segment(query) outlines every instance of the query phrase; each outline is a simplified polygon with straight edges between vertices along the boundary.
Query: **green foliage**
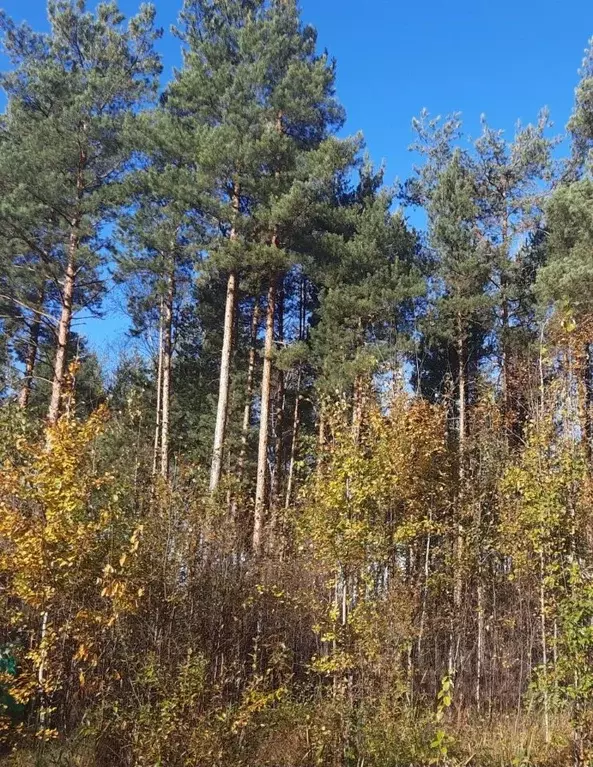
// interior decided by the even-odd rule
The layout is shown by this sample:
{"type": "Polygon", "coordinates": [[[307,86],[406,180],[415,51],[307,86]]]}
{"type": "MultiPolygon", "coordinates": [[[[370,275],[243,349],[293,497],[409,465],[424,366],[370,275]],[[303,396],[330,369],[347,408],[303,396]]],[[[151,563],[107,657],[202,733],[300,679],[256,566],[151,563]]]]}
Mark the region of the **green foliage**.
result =
{"type": "Polygon", "coordinates": [[[591,244],[593,240],[593,182],[588,177],[574,183],[558,187],[547,206],[547,216],[549,232],[547,243],[549,262],[538,274],[538,289],[543,302],[556,302],[560,307],[582,314],[591,312],[591,277],[592,273],[591,252],[591,244]]]}

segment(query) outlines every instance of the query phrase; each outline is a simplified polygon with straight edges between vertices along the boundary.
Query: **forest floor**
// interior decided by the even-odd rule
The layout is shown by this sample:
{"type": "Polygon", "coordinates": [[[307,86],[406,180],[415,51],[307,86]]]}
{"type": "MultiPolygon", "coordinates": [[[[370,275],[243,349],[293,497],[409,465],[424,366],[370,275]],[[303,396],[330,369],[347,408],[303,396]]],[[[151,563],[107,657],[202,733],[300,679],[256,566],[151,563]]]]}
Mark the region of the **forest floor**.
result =
{"type": "MultiPolygon", "coordinates": [[[[410,741],[414,737],[404,723],[399,738],[396,732],[386,733],[378,753],[370,753],[354,761],[337,762],[333,759],[323,762],[296,749],[281,748],[276,741],[273,748],[264,748],[256,763],[242,760],[236,763],[215,761],[211,764],[196,764],[195,767],[326,767],[423,767],[439,765],[446,767],[571,767],[576,764],[573,748],[570,724],[562,714],[551,718],[548,743],[543,722],[528,714],[513,715],[505,715],[488,721],[460,723],[454,728],[452,722],[447,729],[444,749],[430,757],[413,758],[415,747],[410,741]]],[[[34,749],[20,749],[0,757],[0,767],[108,767],[111,760],[96,759],[93,741],[87,738],[76,738],[69,741],[59,741],[34,749]]],[[[169,767],[164,762],[157,767],[169,767]]]]}

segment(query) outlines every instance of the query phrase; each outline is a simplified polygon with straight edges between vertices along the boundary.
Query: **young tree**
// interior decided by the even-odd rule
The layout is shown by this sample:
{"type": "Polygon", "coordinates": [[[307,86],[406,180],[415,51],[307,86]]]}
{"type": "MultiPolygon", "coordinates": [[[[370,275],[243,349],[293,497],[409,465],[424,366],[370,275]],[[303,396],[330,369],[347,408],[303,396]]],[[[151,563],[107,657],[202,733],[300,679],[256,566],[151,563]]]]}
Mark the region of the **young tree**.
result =
{"type": "Polygon", "coordinates": [[[359,420],[363,380],[380,373],[393,377],[400,374],[397,352],[403,352],[414,301],[425,289],[421,271],[420,256],[416,234],[408,228],[400,212],[391,212],[395,192],[382,187],[383,172],[377,172],[367,164],[361,169],[358,183],[352,188],[343,188],[326,212],[333,225],[333,232],[328,222],[317,249],[312,275],[319,292],[312,336],[319,398],[328,400],[345,399],[352,404],[353,426],[359,420]]]}
{"type": "Polygon", "coordinates": [[[132,175],[126,186],[131,204],[119,219],[119,238],[124,248],[117,257],[118,269],[116,280],[127,282],[128,302],[136,334],[143,333],[150,329],[151,317],[156,314],[159,331],[159,360],[157,378],[157,433],[155,443],[155,467],[158,452],[161,476],[168,477],[172,384],[172,364],[177,330],[184,304],[188,299],[202,238],[202,230],[197,200],[192,192],[194,176],[175,153],[174,128],[166,112],[160,110],[141,121],[141,129],[137,131],[136,145],[146,158],[146,166],[132,175]]]}
{"type": "Polygon", "coordinates": [[[522,363],[514,340],[530,330],[529,323],[533,316],[529,309],[533,301],[533,282],[536,273],[525,267],[531,252],[523,245],[539,232],[543,223],[544,204],[557,175],[552,153],[559,140],[547,135],[550,124],[547,110],[542,110],[536,124],[518,127],[512,141],[506,140],[501,131],[494,131],[484,120],[482,134],[475,143],[475,158],[480,216],[480,227],[484,246],[490,252],[490,289],[496,308],[495,344],[500,374],[501,399],[507,422],[507,427],[511,435],[517,428],[517,371],[522,363]],[[525,281],[525,276],[531,274],[532,282],[525,281]]]}

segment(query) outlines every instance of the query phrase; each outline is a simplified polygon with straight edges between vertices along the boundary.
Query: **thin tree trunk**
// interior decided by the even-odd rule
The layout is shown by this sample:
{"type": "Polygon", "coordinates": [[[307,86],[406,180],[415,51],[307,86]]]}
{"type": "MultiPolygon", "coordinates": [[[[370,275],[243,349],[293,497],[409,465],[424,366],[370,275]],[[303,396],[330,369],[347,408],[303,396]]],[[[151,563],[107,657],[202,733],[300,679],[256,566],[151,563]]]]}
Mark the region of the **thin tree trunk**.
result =
{"type": "Polygon", "coordinates": [[[273,278],[269,285],[266,320],[266,325],[262,379],[258,458],[256,484],[253,536],[253,550],[256,555],[261,552],[263,525],[265,506],[268,447],[268,438],[272,365],[272,357],[274,342],[274,324],[276,301],[276,280],[273,278]]]}
{"type": "Polygon", "coordinates": [[[453,622],[451,634],[449,653],[449,675],[454,677],[457,665],[457,658],[460,642],[460,634],[459,627],[454,624],[460,620],[463,581],[462,576],[462,568],[464,545],[464,528],[462,519],[464,498],[465,480],[466,442],[467,425],[466,419],[467,383],[467,366],[465,336],[462,317],[458,316],[458,325],[457,353],[458,363],[458,492],[457,515],[457,533],[455,558],[456,562],[453,589],[453,622]]]}
{"type": "MultiPolygon", "coordinates": [[[[282,370],[277,370],[278,384],[276,393],[275,412],[275,458],[274,465],[273,486],[270,493],[271,502],[275,510],[281,491],[283,468],[284,470],[284,454],[283,447],[284,425],[285,390],[285,378],[282,370]]],[[[284,287],[280,281],[280,288],[277,300],[277,305],[276,312],[278,320],[278,339],[281,345],[284,339],[284,287]]]]}
{"type": "Polygon", "coordinates": [[[361,376],[357,375],[354,382],[353,389],[352,427],[352,435],[355,444],[359,444],[360,440],[363,412],[363,385],[361,376]]]}
{"type": "Polygon", "coordinates": [[[587,459],[589,464],[587,468],[591,470],[591,461],[593,445],[593,361],[592,346],[589,342],[586,346],[585,365],[586,363],[585,382],[586,421],[587,459]]]}
{"type": "MultiPolygon", "coordinates": [[[[509,312],[506,298],[503,298],[502,306],[501,357],[502,398],[503,413],[505,418],[505,425],[508,431],[509,425],[508,418],[512,417],[510,398],[510,384],[509,355],[506,337],[509,320],[509,312]]],[[[505,281],[502,285],[506,285],[505,281]]]]}
{"type": "Polygon", "coordinates": [[[41,728],[45,728],[47,724],[48,704],[45,688],[47,657],[47,631],[49,614],[47,609],[42,612],[42,620],[40,633],[39,652],[39,664],[37,672],[37,680],[39,693],[41,701],[39,712],[39,723],[41,728]]]}
{"type": "Polygon", "coordinates": [[[505,431],[508,439],[510,422],[508,418],[512,418],[511,408],[510,373],[510,366],[508,342],[509,314],[508,291],[508,278],[506,270],[508,258],[510,251],[512,236],[506,197],[508,190],[505,183],[505,208],[501,224],[502,236],[501,246],[504,250],[504,263],[501,269],[500,276],[501,326],[500,339],[501,354],[502,404],[505,431]]]}
{"type": "Polygon", "coordinates": [[[461,318],[459,320],[458,356],[459,364],[459,380],[458,403],[459,426],[458,430],[459,458],[459,482],[461,486],[465,480],[466,441],[467,429],[467,369],[466,346],[461,318]]]}
{"type": "MultiPolygon", "coordinates": [[[[219,381],[219,391],[213,449],[210,479],[210,492],[215,492],[219,486],[222,472],[223,455],[227,421],[230,384],[230,375],[236,306],[237,280],[237,273],[233,270],[228,276],[221,358],[221,365],[219,381]]],[[[233,191],[232,202],[235,219],[238,215],[240,206],[239,189],[236,184],[233,191]]],[[[234,222],[230,235],[230,240],[236,240],[238,236],[234,222]]]]}
{"type": "Polygon", "coordinates": [[[319,455],[319,462],[321,459],[321,455],[325,446],[327,441],[326,426],[326,422],[325,411],[322,404],[320,406],[317,440],[317,448],[319,455]]]}
{"type": "Polygon", "coordinates": [[[161,299],[159,314],[159,346],[158,355],[157,378],[157,394],[154,443],[153,454],[153,468],[152,473],[155,477],[157,472],[160,438],[161,434],[162,392],[163,349],[163,302],[161,299]]]}
{"type": "Polygon", "coordinates": [[[237,277],[233,271],[228,277],[224,324],[223,344],[221,358],[221,366],[219,382],[219,391],[213,451],[210,480],[210,491],[214,492],[218,487],[222,473],[223,453],[226,429],[230,383],[230,372],[232,351],[233,327],[235,314],[237,277]]]}
{"type": "Polygon", "coordinates": [[[481,706],[482,691],[481,687],[483,671],[484,649],[484,587],[483,589],[481,566],[478,571],[477,598],[477,652],[476,675],[476,686],[475,690],[476,706],[479,713],[481,706]]]}
{"type": "Polygon", "coordinates": [[[592,443],[593,430],[591,421],[592,415],[591,405],[592,399],[591,372],[591,348],[589,344],[585,343],[582,348],[576,351],[575,356],[575,366],[578,385],[577,407],[581,436],[581,442],[583,449],[587,470],[591,471],[592,443]]]}
{"type": "Polygon", "coordinates": [[[479,501],[477,505],[476,534],[476,549],[477,561],[476,576],[477,580],[476,593],[477,643],[475,693],[476,705],[478,712],[481,710],[482,698],[482,682],[484,659],[484,648],[485,626],[484,613],[485,609],[484,604],[484,591],[482,557],[482,507],[479,501]]]}
{"type": "Polygon", "coordinates": [[[548,654],[546,630],[546,613],[545,604],[546,600],[545,591],[545,577],[544,556],[543,552],[540,552],[540,623],[541,635],[542,657],[543,695],[544,719],[544,734],[546,743],[550,743],[549,704],[548,677],[548,654]]]}
{"type": "MultiPolygon", "coordinates": [[[[285,499],[285,509],[289,508],[292,499],[294,484],[297,449],[300,425],[300,411],[302,367],[299,363],[298,368],[295,395],[295,401],[293,415],[291,443],[287,484],[285,499]]],[[[303,342],[305,338],[306,328],[307,299],[306,282],[306,277],[301,275],[300,287],[299,310],[299,329],[298,338],[299,342],[303,342]]]]}
{"type": "Polygon", "coordinates": [[[293,492],[295,469],[300,420],[300,402],[301,368],[299,366],[295,396],[295,402],[293,415],[292,434],[287,484],[285,500],[285,508],[289,509],[293,492]]]}
{"type": "Polygon", "coordinates": [[[18,404],[21,409],[26,409],[29,403],[38,351],[39,341],[41,329],[41,310],[43,305],[44,295],[43,289],[38,294],[38,304],[39,312],[35,312],[33,320],[31,325],[25,365],[25,373],[22,386],[18,398],[18,404]]]}
{"type": "Polygon", "coordinates": [[[259,301],[256,301],[252,316],[248,365],[246,388],[246,398],[244,410],[241,437],[241,446],[238,461],[238,479],[241,483],[244,474],[252,409],[253,391],[253,387],[256,359],[257,335],[260,312],[259,301]]]}
{"type": "Polygon", "coordinates": [[[79,245],[79,221],[76,221],[71,230],[68,251],[67,262],[62,293],[62,308],[58,328],[57,346],[55,356],[51,398],[48,411],[48,422],[53,425],[58,421],[60,410],[63,387],[66,370],[68,344],[72,319],[76,271],[75,266],[76,253],[79,245]]]}
{"type": "MultiPolygon", "coordinates": [[[[422,644],[424,636],[424,629],[426,620],[430,569],[431,541],[431,530],[430,527],[426,537],[426,543],[424,555],[422,604],[417,642],[417,664],[422,667],[422,644]]],[[[429,516],[429,522],[432,528],[432,509],[430,509],[429,516]]]]}
{"type": "Polygon", "coordinates": [[[162,382],[162,413],[161,436],[161,476],[166,479],[169,472],[169,438],[170,416],[171,382],[172,347],[172,325],[175,282],[172,268],[168,278],[167,292],[164,304],[163,329],[163,359],[162,382]]]}

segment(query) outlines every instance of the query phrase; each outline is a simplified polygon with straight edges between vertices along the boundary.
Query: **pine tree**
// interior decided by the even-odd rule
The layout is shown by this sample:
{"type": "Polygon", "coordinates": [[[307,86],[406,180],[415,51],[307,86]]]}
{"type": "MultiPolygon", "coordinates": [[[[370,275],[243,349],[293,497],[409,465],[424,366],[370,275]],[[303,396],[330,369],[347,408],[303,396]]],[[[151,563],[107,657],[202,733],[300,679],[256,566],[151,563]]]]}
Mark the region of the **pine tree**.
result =
{"type": "MultiPolygon", "coordinates": [[[[0,159],[0,182],[4,191],[0,208],[0,231],[2,235],[0,259],[2,275],[0,282],[0,292],[5,309],[3,313],[11,362],[22,365],[23,371],[14,374],[20,377],[18,399],[21,408],[27,408],[34,381],[40,343],[45,335],[55,336],[57,322],[55,318],[59,305],[59,262],[54,256],[54,244],[59,240],[53,218],[44,221],[44,211],[20,185],[19,152],[17,148],[18,137],[11,136],[7,129],[2,135],[0,159]]],[[[7,124],[5,115],[2,123],[7,124]]]]}
{"type": "Polygon", "coordinates": [[[486,289],[489,272],[489,264],[478,238],[478,210],[475,179],[465,157],[459,152],[455,152],[450,163],[440,175],[430,197],[428,208],[430,242],[436,253],[437,265],[436,276],[439,294],[435,305],[439,333],[454,354],[455,364],[457,455],[458,484],[457,491],[457,526],[453,548],[456,571],[453,584],[452,627],[449,650],[448,673],[452,679],[461,662],[458,658],[460,643],[456,617],[461,609],[463,583],[462,566],[467,535],[464,522],[466,497],[468,488],[468,455],[467,442],[469,433],[468,408],[472,380],[484,355],[483,344],[491,324],[486,289]]]}
{"type": "Polygon", "coordinates": [[[559,139],[547,135],[550,124],[547,110],[541,110],[537,123],[518,127],[512,141],[506,141],[501,131],[494,131],[484,120],[482,134],[475,143],[479,205],[481,210],[480,223],[484,246],[489,250],[491,266],[490,280],[497,313],[496,350],[499,361],[501,384],[501,398],[511,433],[517,426],[517,371],[522,364],[514,352],[515,338],[526,330],[521,321],[528,315],[527,306],[532,300],[532,285],[525,284],[525,275],[529,273],[523,262],[529,251],[520,246],[540,230],[542,225],[545,200],[558,173],[551,154],[559,139]]]}
{"type": "MultiPolygon", "coordinates": [[[[219,394],[210,486],[214,491],[220,481],[228,405],[233,326],[240,278],[246,274],[259,274],[267,284],[267,295],[262,381],[259,456],[256,489],[255,549],[259,547],[265,492],[273,354],[277,289],[294,262],[290,252],[297,230],[304,222],[294,220],[291,202],[294,198],[295,183],[303,183],[315,173],[314,162],[305,167],[304,156],[313,151],[342,123],[343,115],[333,94],[334,68],[326,56],[316,54],[316,35],[311,28],[302,26],[295,3],[237,2],[221,5],[202,2],[187,2],[181,16],[181,35],[187,47],[184,67],[170,91],[169,102],[189,129],[195,131],[195,158],[204,176],[212,178],[210,186],[215,204],[211,213],[224,235],[211,249],[213,264],[227,272],[227,293],[219,394]]],[[[332,156],[328,152],[321,159],[327,160],[332,156]]]]}
{"type": "Polygon", "coordinates": [[[100,4],[94,14],[86,11],[84,0],[49,2],[50,33],[37,34],[25,24],[17,26],[3,14],[4,43],[14,69],[2,75],[2,85],[9,99],[4,122],[5,144],[0,173],[14,198],[18,235],[26,245],[28,240],[58,278],[60,286],[59,313],[52,391],[47,415],[50,422],[58,420],[73,314],[82,306],[91,306],[102,289],[100,270],[104,250],[104,220],[116,201],[112,193],[130,165],[133,151],[126,141],[125,125],[134,111],[154,96],[161,65],[152,47],[158,34],[154,29],[154,9],[146,5],[125,27],[124,18],[114,2],[100,4]],[[36,209],[36,228],[52,227],[49,251],[26,224],[32,219],[25,211],[25,227],[19,227],[23,212],[17,204],[25,196],[36,209]]]}
{"type": "Polygon", "coordinates": [[[567,165],[566,180],[575,180],[581,174],[586,165],[590,165],[591,160],[590,153],[593,146],[593,37],[586,50],[579,73],[581,77],[575,92],[575,105],[567,127],[572,139],[572,156],[570,161],[567,165]]]}
{"type": "Polygon", "coordinates": [[[255,63],[246,56],[243,62],[240,55],[242,39],[247,36],[246,28],[257,14],[262,2],[232,2],[220,4],[204,0],[185,0],[177,33],[184,45],[184,66],[168,89],[167,102],[169,109],[179,117],[182,137],[186,134],[188,162],[197,164],[205,177],[205,185],[211,194],[210,211],[213,224],[223,234],[212,247],[219,255],[219,266],[227,272],[227,284],[217,410],[210,484],[211,490],[215,490],[220,481],[228,413],[232,348],[238,285],[238,270],[241,265],[241,255],[235,246],[242,233],[241,218],[247,204],[239,180],[248,173],[252,144],[257,138],[258,121],[250,70],[255,63]]]}
{"type": "MultiPolygon", "coordinates": [[[[525,246],[531,238],[538,236],[542,227],[544,203],[549,190],[557,176],[557,169],[551,153],[558,140],[547,135],[550,124],[547,112],[543,109],[535,125],[518,126],[513,141],[506,140],[501,131],[493,130],[483,118],[481,136],[469,148],[455,149],[461,135],[461,124],[456,114],[444,121],[430,120],[425,112],[414,124],[419,138],[412,148],[424,155],[427,160],[414,177],[404,188],[404,196],[408,202],[428,206],[443,170],[450,165],[456,150],[473,177],[475,206],[475,241],[488,265],[487,283],[483,288],[495,310],[495,326],[484,328],[485,334],[491,330],[494,347],[491,351],[498,358],[501,396],[510,428],[517,429],[518,370],[521,366],[514,349],[520,345],[520,338],[533,332],[534,286],[535,274],[533,257],[537,251],[525,246]]],[[[446,375],[449,364],[447,349],[441,349],[433,357],[442,379],[446,375]]],[[[426,383],[435,376],[426,372],[426,383]]],[[[439,387],[438,381],[431,381],[432,388],[439,387]]]]}
{"type": "Polygon", "coordinates": [[[415,233],[408,228],[400,212],[391,212],[395,191],[382,188],[383,172],[377,172],[367,163],[361,168],[358,182],[353,188],[343,187],[326,212],[333,224],[333,232],[327,222],[327,232],[321,236],[312,275],[319,290],[313,334],[313,344],[319,398],[332,400],[343,398],[352,403],[353,420],[357,420],[356,403],[361,381],[378,373],[399,377],[401,360],[397,361],[397,354],[403,354],[414,301],[424,290],[417,239],[415,233]]]}
{"type": "Polygon", "coordinates": [[[156,323],[159,329],[159,360],[157,378],[157,434],[155,442],[155,467],[158,452],[161,476],[168,477],[171,410],[173,354],[178,329],[184,307],[188,300],[202,241],[202,226],[194,186],[194,176],[176,153],[174,128],[166,111],[160,110],[139,121],[135,145],[145,158],[146,166],[130,176],[125,187],[131,203],[119,219],[119,239],[123,247],[117,258],[118,268],[115,279],[126,283],[134,334],[146,333],[150,329],[152,316],[158,315],[156,323]]]}

